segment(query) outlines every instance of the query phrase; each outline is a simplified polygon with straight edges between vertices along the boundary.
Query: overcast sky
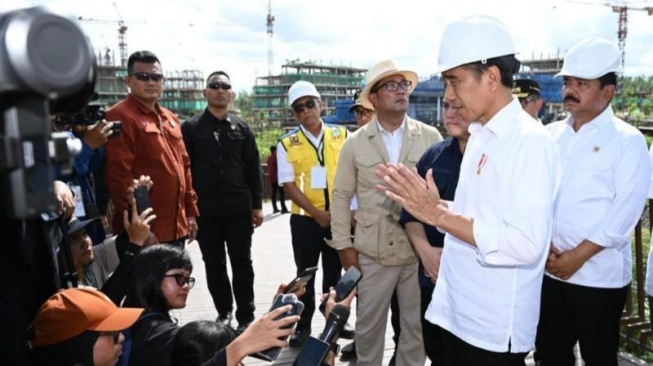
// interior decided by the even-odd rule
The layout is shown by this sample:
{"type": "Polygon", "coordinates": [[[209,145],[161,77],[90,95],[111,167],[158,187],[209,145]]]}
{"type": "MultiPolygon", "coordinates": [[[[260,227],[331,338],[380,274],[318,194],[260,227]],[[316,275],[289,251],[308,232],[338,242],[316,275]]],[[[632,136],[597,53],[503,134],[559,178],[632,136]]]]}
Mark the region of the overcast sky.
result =
{"type": "MultiPolygon", "coordinates": [[[[444,27],[449,22],[465,15],[480,14],[495,16],[504,22],[515,36],[521,60],[561,53],[583,37],[594,35],[617,41],[618,17],[606,3],[620,3],[612,0],[587,0],[575,2],[568,0],[412,0],[390,1],[356,0],[272,0],[272,12],[275,17],[273,43],[274,54],[273,73],[280,73],[283,62],[296,59],[366,68],[381,60],[392,59],[405,68],[413,69],[422,77],[429,77],[437,64],[437,52],[444,27]]],[[[96,49],[111,48],[119,63],[118,36],[118,13],[113,4],[115,2],[128,28],[126,36],[129,52],[146,49],[158,54],[164,71],[196,69],[207,75],[212,71],[223,70],[231,75],[232,82],[237,90],[251,90],[257,76],[268,75],[268,40],[266,30],[267,0],[0,0],[0,12],[29,6],[44,5],[63,14],[97,20],[80,22],[96,49]]],[[[628,12],[629,24],[626,46],[626,75],[653,75],[653,17],[640,9],[628,12]]],[[[628,1],[628,5],[634,8],[653,6],[653,1],[628,1]]]]}

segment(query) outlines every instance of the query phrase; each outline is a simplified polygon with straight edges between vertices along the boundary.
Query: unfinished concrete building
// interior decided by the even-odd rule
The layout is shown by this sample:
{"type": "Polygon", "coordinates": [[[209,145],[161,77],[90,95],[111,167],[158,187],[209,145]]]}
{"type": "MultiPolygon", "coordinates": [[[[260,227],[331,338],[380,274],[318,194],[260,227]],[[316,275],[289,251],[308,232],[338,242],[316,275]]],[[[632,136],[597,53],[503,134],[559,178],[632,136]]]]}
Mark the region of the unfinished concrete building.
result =
{"type": "MultiPolygon", "coordinates": [[[[166,72],[164,82],[164,91],[159,102],[163,106],[169,109],[178,115],[182,121],[205,109],[205,100],[202,93],[204,83],[204,77],[202,72],[197,70],[183,70],[179,71],[166,72]]],[[[110,107],[127,97],[127,88],[125,82],[127,75],[127,69],[120,66],[116,66],[109,64],[98,65],[95,91],[99,94],[99,99],[93,104],[101,104],[110,107]]]]}
{"type": "Polygon", "coordinates": [[[254,118],[265,124],[270,124],[278,126],[293,126],[297,123],[289,109],[287,97],[288,90],[293,83],[300,80],[308,81],[314,84],[321,95],[324,106],[323,116],[329,116],[336,113],[336,100],[352,99],[355,91],[361,87],[361,83],[367,69],[357,68],[346,66],[327,65],[312,61],[304,61],[294,60],[282,65],[282,73],[277,75],[258,77],[252,93],[253,114],[254,118]]]}

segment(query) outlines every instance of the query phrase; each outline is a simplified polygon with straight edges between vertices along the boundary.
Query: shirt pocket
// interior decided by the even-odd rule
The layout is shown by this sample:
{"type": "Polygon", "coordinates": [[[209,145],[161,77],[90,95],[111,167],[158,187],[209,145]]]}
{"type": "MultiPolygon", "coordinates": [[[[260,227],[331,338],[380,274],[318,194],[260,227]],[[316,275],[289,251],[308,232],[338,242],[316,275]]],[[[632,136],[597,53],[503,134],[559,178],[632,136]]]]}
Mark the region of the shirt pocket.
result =
{"type": "Polygon", "coordinates": [[[152,156],[158,158],[163,152],[163,140],[162,135],[160,131],[154,123],[147,123],[143,131],[144,132],[141,136],[141,139],[137,145],[136,148],[143,153],[139,155],[152,156]]]}
{"type": "Polygon", "coordinates": [[[357,249],[367,255],[376,258],[379,252],[378,248],[380,225],[380,215],[359,210],[355,214],[356,226],[354,243],[357,249]]]}
{"type": "Polygon", "coordinates": [[[382,181],[377,177],[375,173],[377,165],[382,164],[383,160],[381,156],[376,154],[359,154],[361,155],[356,155],[355,160],[356,167],[358,172],[357,177],[358,184],[364,187],[368,188],[373,187],[377,184],[382,184],[382,181]]]}

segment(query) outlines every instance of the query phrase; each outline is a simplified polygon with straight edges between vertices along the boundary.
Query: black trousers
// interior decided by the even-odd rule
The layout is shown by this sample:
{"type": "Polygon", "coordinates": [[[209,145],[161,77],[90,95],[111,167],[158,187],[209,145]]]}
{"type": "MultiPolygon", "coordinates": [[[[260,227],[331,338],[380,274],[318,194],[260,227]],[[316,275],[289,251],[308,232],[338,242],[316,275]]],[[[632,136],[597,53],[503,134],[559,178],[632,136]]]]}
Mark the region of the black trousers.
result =
{"type": "Polygon", "coordinates": [[[621,314],[625,303],[628,286],[615,289],[595,288],[576,285],[553,279],[548,276],[544,276],[542,291],[540,318],[537,331],[535,360],[539,366],[547,366],[551,365],[560,366],[575,365],[575,357],[572,349],[577,341],[580,347],[581,354],[586,366],[595,366],[599,365],[618,366],[617,356],[619,341],[619,329],[621,314]]]}
{"type": "Polygon", "coordinates": [[[200,215],[197,219],[199,229],[197,239],[199,243],[205,265],[207,282],[215,307],[219,314],[224,315],[229,312],[233,311],[233,302],[235,297],[237,309],[235,315],[239,324],[245,324],[254,320],[254,273],[251,255],[252,234],[253,232],[251,212],[246,212],[232,215],[200,215]],[[227,273],[225,243],[230,260],[233,276],[233,290],[227,273]]]}
{"type": "MultiPolygon", "coordinates": [[[[323,276],[322,293],[328,292],[330,287],[335,287],[341,276],[342,267],[340,261],[337,251],[327,245],[324,241],[325,238],[331,238],[331,233],[330,228],[321,228],[314,219],[310,217],[300,215],[292,214],[290,220],[293,250],[294,258],[298,274],[307,268],[317,266],[321,254],[322,260],[322,272],[323,276]]],[[[304,296],[300,299],[305,305],[303,312],[297,326],[299,328],[310,328],[313,315],[315,311],[315,277],[308,282],[304,296]]]]}
{"type": "Polygon", "coordinates": [[[480,365],[487,366],[525,366],[525,360],[528,353],[513,353],[507,352],[503,353],[493,352],[479,348],[467,343],[446,330],[442,328],[442,333],[444,356],[444,365],[449,366],[476,366],[480,365]]]}
{"type": "Polygon", "coordinates": [[[442,328],[439,326],[432,323],[425,319],[425,314],[432,299],[433,288],[429,288],[420,286],[421,296],[421,313],[423,341],[424,342],[425,352],[430,361],[432,366],[441,366],[445,365],[444,361],[444,357],[442,328]]]}
{"type": "Polygon", "coordinates": [[[272,204],[274,212],[280,211],[279,210],[277,204],[277,194],[279,195],[281,210],[285,212],[288,211],[285,204],[285,192],[283,187],[279,187],[277,181],[273,181],[275,182],[271,182],[271,196],[272,204]]]}

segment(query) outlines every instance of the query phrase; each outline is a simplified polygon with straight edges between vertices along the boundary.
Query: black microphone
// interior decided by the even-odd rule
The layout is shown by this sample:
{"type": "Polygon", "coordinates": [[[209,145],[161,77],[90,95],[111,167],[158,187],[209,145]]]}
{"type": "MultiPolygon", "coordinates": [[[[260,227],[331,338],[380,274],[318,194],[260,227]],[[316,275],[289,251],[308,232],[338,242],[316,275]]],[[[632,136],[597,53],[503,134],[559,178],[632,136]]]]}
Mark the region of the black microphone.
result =
{"type": "Polygon", "coordinates": [[[293,365],[294,366],[321,366],[330,349],[330,345],[336,336],[346,323],[350,314],[350,310],[342,304],[336,304],[329,315],[323,331],[318,340],[310,336],[302,347],[293,365]]]}
{"type": "Polygon", "coordinates": [[[350,310],[342,304],[336,304],[329,314],[328,318],[323,331],[318,339],[330,344],[332,341],[346,323],[348,319],[350,314],[350,310]]]}

